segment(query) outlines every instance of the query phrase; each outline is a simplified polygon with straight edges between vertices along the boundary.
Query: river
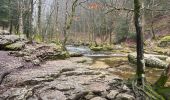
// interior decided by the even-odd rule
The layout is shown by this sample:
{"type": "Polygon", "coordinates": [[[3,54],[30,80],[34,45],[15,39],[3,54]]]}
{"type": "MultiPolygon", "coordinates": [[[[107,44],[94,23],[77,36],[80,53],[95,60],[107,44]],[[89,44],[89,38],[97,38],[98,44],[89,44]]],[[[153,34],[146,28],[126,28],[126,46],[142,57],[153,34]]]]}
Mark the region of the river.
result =
{"type": "MultiPolygon", "coordinates": [[[[118,54],[113,52],[105,51],[106,52],[102,51],[98,52],[91,51],[89,47],[85,46],[75,46],[69,45],[66,47],[69,52],[71,52],[82,53],[84,56],[92,59],[92,61],[89,65],[94,68],[111,68],[110,70],[112,71],[114,75],[118,75],[120,77],[124,79],[128,79],[134,77],[135,75],[136,68],[135,65],[129,63],[127,58],[127,54],[125,53],[118,53],[118,54]]],[[[149,68],[147,67],[145,71],[146,73],[146,77],[149,82],[153,83],[158,79],[161,74],[163,70],[161,69],[153,68],[149,68]]],[[[170,84],[170,79],[167,83],[168,87],[170,84]]]]}

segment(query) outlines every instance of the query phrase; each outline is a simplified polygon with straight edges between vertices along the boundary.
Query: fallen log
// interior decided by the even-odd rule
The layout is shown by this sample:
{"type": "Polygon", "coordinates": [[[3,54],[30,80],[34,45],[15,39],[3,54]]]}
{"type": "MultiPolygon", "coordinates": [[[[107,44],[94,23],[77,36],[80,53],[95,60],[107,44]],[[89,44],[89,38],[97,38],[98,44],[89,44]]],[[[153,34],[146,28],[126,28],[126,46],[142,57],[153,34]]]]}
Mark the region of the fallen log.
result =
{"type": "MultiPolygon", "coordinates": [[[[159,68],[161,68],[162,69],[167,67],[169,65],[167,63],[162,60],[166,59],[167,56],[155,55],[144,54],[144,58],[146,67],[159,68]]],[[[137,60],[137,58],[136,60],[137,56],[135,53],[132,53],[128,54],[128,59],[130,63],[136,64],[137,60]]]]}

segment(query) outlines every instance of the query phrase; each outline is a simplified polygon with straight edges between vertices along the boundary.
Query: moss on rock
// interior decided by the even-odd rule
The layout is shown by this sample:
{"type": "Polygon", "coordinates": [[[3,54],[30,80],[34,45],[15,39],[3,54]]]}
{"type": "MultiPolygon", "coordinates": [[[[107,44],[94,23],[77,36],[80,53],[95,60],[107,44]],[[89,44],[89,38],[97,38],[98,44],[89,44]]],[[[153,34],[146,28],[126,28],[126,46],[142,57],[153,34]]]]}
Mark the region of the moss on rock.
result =
{"type": "Polygon", "coordinates": [[[14,51],[23,49],[25,45],[25,43],[23,42],[18,42],[5,46],[5,49],[10,50],[14,50],[14,51]]]}
{"type": "Polygon", "coordinates": [[[167,45],[170,44],[170,36],[166,36],[162,38],[161,38],[159,42],[158,46],[163,47],[169,46],[167,45]]]}
{"type": "Polygon", "coordinates": [[[96,51],[109,51],[113,50],[113,47],[110,45],[106,45],[94,46],[92,45],[90,48],[91,50],[96,51]]]}

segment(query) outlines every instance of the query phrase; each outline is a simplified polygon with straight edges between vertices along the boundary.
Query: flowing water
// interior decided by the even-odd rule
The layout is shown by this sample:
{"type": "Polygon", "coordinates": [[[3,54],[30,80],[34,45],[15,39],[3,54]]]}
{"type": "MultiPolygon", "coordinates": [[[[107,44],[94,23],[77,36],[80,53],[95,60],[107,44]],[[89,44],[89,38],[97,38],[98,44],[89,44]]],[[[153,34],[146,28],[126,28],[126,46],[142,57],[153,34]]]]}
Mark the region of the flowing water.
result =
{"type": "MultiPolygon", "coordinates": [[[[97,68],[109,69],[114,75],[117,75],[122,78],[127,79],[134,77],[135,75],[136,68],[135,65],[129,64],[127,57],[127,54],[121,53],[123,54],[114,54],[114,52],[95,52],[91,51],[88,47],[84,46],[77,47],[69,45],[68,47],[67,45],[67,50],[70,52],[82,53],[84,56],[89,57],[93,60],[92,61],[89,65],[92,67],[97,68]]],[[[163,70],[162,69],[152,68],[146,68],[146,77],[149,82],[153,83],[158,79],[161,74],[163,70]]],[[[170,86],[170,79],[167,83],[168,86],[170,86]]]]}

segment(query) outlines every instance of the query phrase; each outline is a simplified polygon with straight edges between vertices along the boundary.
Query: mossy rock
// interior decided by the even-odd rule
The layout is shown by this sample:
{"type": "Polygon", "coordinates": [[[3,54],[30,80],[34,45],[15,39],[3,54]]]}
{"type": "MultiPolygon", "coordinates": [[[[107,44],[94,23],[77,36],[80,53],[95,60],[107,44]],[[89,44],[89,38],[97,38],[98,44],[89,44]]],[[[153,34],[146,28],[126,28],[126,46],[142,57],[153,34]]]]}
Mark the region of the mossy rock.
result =
{"type": "Polygon", "coordinates": [[[97,46],[98,47],[95,46],[91,46],[90,49],[94,51],[102,51],[103,49],[103,47],[97,46]]]}
{"type": "Polygon", "coordinates": [[[167,45],[170,44],[170,36],[166,36],[161,39],[160,40],[158,46],[163,47],[169,46],[167,45]]]}
{"type": "Polygon", "coordinates": [[[65,59],[70,57],[69,53],[67,51],[63,51],[56,57],[59,59],[65,59]]]}
{"type": "Polygon", "coordinates": [[[103,45],[103,50],[108,51],[114,50],[113,49],[113,47],[109,45],[103,45]]]}
{"type": "Polygon", "coordinates": [[[10,50],[16,51],[19,50],[23,49],[25,47],[25,43],[23,42],[18,42],[5,46],[5,49],[10,50]]]}
{"type": "Polygon", "coordinates": [[[82,57],[83,55],[84,54],[73,52],[71,52],[69,53],[70,57],[82,57]]]}
{"type": "Polygon", "coordinates": [[[94,51],[109,51],[113,50],[113,47],[109,45],[105,45],[101,46],[91,46],[90,49],[94,51]]]}

